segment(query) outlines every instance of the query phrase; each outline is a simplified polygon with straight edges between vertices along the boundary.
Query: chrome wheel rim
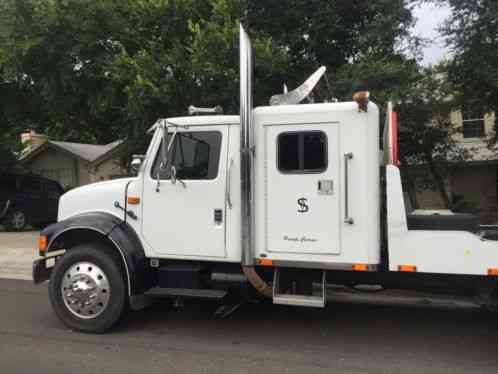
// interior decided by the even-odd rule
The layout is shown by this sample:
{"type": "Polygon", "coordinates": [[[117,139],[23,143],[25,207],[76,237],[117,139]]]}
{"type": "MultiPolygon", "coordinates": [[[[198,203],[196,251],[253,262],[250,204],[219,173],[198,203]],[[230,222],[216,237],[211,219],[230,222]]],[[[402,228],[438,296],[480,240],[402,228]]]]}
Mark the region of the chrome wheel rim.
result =
{"type": "Polygon", "coordinates": [[[108,279],[105,273],[96,265],[89,262],[78,262],[71,266],[64,274],[61,287],[61,291],[64,303],[70,312],[79,318],[86,319],[90,319],[95,318],[105,311],[108,305],[111,291],[108,279]]]}
{"type": "Polygon", "coordinates": [[[25,217],[24,213],[20,211],[17,211],[13,213],[12,220],[12,224],[15,229],[18,230],[22,229],[25,225],[25,217]]]}

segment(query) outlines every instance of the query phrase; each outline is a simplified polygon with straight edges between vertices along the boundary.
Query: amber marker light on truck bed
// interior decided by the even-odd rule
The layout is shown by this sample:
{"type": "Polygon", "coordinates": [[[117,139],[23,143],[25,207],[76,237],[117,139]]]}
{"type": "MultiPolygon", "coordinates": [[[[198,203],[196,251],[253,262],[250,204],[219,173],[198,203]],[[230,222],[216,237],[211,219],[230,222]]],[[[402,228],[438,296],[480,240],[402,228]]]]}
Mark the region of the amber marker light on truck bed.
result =
{"type": "Polygon", "coordinates": [[[417,267],[414,265],[399,265],[398,267],[398,271],[403,272],[415,272],[417,271],[417,267]]]}
{"type": "Polygon", "coordinates": [[[38,247],[40,256],[44,256],[47,249],[48,242],[47,237],[46,235],[40,235],[38,239],[38,247]]]}
{"type": "Polygon", "coordinates": [[[488,275],[493,276],[498,276],[498,268],[488,268],[488,275]]]}
{"type": "Polygon", "coordinates": [[[353,264],[352,267],[353,271],[364,271],[362,272],[368,271],[368,265],[366,264],[353,264]]]}
{"type": "Polygon", "coordinates": [[[257,265],[264,266],[273,266],[273,261],[270,259],[257,259],[256,261],[257,265]]]}

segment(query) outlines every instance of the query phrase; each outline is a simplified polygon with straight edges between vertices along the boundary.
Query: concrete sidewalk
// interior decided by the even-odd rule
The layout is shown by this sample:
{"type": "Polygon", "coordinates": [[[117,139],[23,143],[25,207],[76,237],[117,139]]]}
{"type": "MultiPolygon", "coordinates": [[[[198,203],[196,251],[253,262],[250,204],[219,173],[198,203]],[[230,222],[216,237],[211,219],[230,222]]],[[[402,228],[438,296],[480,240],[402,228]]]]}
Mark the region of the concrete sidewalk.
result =
{"type": "Polygon", "coordinates": [[[12,232],[6,232],[0,231],[0,278],[4,278],[28,280],[32,280],[32,263],[34,259],[38,257],[37,249],[38,231],[12,232]]]}

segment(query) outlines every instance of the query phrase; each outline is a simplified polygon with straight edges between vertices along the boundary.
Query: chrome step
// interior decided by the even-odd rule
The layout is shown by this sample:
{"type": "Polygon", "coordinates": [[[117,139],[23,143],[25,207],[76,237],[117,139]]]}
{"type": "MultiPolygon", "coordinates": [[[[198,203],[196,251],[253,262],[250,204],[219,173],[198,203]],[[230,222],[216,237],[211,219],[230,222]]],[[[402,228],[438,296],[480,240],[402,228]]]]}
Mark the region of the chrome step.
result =
{"type": "Polygon", "coordinates": [[[313,288],[313,294],[309,295],[304,294],[286,293],[281,292],[280,281],[280,273],[286,269],[284,268],[275,268],[273,284],[273,304],[290,305],[310,307],[317,307],[321,308],[325,307],[326,297],[325,287],[326,283],[326,272],[322,270],[322,278],[320,287],[316,288],[313,288]]]}
{"type": "Polygon", "coordinates": [[[221,290],[199,289],[168,288],[158,288],[153,288],[147,291],[145,294],[152,297],[177,298],[177,297],[186,298],[209,299],[219,300],[224,298],[227,294],[227,291],[221,290]]]}
{"type": "Polygon", "coordinates": [[[281,294],[283,295],[273,296],[273,304],[288,305],[302,306],[313,307],[318,307],[323,308],[325,304],[323,298],[318,296],[300,295],[289,295],[281,294]]]}

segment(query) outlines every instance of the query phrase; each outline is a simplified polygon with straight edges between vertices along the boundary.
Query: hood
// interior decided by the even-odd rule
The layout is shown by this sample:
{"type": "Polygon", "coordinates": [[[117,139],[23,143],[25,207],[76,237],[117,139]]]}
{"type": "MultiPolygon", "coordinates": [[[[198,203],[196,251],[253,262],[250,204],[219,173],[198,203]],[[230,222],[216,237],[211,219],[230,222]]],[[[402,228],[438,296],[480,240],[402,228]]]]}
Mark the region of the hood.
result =
{"type": "Polygon", "coordinates": [[[116,216],[122,219],[124,218],[124,212],[120,209],[114,206],[117,201],[123,208],[125,204],[125,196],[126,186],[131,182],[135,181],[137,178],[124,178],[114,180],[99,182],[79,187],[67,192],[60,198],[59,203],[58,221],[83,213],[92,212],[106,212],[116,216]]]}

